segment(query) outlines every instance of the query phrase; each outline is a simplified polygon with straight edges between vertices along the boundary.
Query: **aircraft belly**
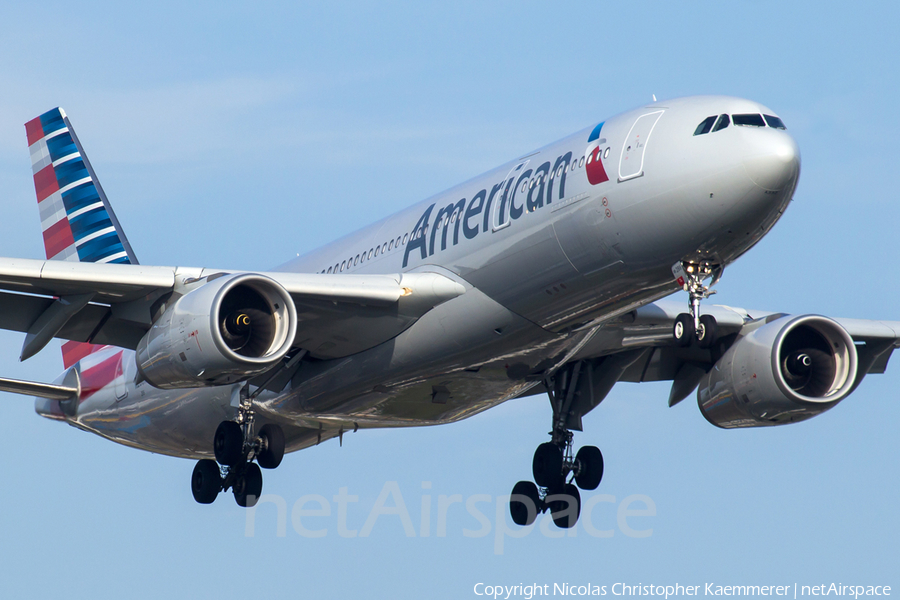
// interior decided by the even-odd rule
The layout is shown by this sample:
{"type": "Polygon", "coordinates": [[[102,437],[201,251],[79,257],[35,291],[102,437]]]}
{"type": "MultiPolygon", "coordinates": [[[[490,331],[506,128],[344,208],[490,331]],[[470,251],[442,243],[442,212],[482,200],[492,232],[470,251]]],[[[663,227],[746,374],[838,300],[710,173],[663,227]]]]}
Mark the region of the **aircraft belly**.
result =
{"type": "MultiPolygon", "coordinates": [[[[136,387],[130,381],[128,385],[129,396],[120,402],[111,402],[108,407],[80,407],[75,425],[122,444],[166,455],[195,458],[212,456],[212,439],[219,422],[233,417],[234,410],[230,405],[233,386],[198,389],[160,390],[143,383],[136,387]]],[[[111,397],[115,388],[111,386],[101,392],[111,397]]]]}
{"type": "Polygon", "coordinates": [[[349,358],[305,365],[295,378],[292,392],[261,401],[260,412],[273,418],[287,418],[300,425],[315,426],[319,424],[332,428],[411,426],[444,423],[462,419],[521,394],[536,382],[528,376],[545,368],[557,357],[561,358],[574,339],[549,333],[499,304],[476,288],[431,310],[407,330],[389,342],[349,358]]]}

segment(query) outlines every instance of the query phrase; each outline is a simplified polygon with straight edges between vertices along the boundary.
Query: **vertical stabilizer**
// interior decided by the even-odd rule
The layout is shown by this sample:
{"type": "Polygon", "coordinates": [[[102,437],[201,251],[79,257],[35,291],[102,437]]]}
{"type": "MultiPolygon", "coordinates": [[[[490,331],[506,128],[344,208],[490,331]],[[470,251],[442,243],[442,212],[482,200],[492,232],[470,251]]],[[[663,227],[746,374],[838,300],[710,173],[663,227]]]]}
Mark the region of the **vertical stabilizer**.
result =
{"type": "MultiPolygon", "coordinates": [[[[95,173],[64,111],[59,108],[54,108],[25,124],[33,171],[35,189],[39,208],[46,258],[53,260],[134,264],[138,262],[95,173]]],[[[66,368],[101,347],[90,343],[70,342],[63,343],[62,350],[64,363],[66,368]]]]}
{"type": "Polygon", "coordinates": [[[35,187],[39,208],[46,255],[47,259],[60,260],[137,264],[137,260],[78,139],[62,109],[56,107],[25,124],[32,164],[35,187]]]}

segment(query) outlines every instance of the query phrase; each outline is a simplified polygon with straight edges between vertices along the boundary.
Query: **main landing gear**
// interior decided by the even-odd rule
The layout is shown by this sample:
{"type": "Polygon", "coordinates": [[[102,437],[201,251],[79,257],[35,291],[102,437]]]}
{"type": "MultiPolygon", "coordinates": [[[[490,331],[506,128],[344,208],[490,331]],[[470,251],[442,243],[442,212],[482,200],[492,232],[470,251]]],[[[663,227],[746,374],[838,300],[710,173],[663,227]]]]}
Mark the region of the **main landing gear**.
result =
{"type": "Polygon", "coordinates": [[[252,400],[246,387],[241,390],[241,401],[235,421],[224,421],[218,426],[213,442],[213,447],[216,460],[204,459],[197,462],[193,471],[191,482],[192,493],[198,503],[211,504],[221,491],[232,490],[238,506],[247,507],[255,505],[262,491],[262,473],[260,468],[273,469],[279,466],[284,454],[285,446],[284,433],[278,425],[268,424],[261,427],[258,434],[254,434],[254,413],[252,409],[252,400]]]}
{"type": "Polygon", "coordinates": [[[592,446],[583,446],[573,456],[573,434],[567,426],[578,383],[580,364],[576,363],[564,369],[551,380],[546,380],[545,384],[553,407],[553,429],[550,433],[551,441],[539,445],[534,454],[532,466],[534,481],[520,481],[514,486],[510,500],[510,512],[513,522],[522,527],[534,523],[538,513],[550,512],[555,525],[561,528],[574,528],[580,515],[581,501],[579,490],[595,490],[601,482],[604,468],[603,458],[599,448],[592,446]]]}
{"type": "Polygon", "coordinates": [[[687,347],[695,342],[701,348],[711,348],[718,340],[717,324],[715,317],[711,315],[700,315],[700,302],[717,293],[702,282],[707,278],[713,277],[712,286],[721,276],[722,271],[721,267],[708,262],[697,263],[680,261],[673,266],[672,270],[677,280],[689,294],[690,313],[681,313],[676,318],[673,329],[673,338],[678,347],[687,347]]]}

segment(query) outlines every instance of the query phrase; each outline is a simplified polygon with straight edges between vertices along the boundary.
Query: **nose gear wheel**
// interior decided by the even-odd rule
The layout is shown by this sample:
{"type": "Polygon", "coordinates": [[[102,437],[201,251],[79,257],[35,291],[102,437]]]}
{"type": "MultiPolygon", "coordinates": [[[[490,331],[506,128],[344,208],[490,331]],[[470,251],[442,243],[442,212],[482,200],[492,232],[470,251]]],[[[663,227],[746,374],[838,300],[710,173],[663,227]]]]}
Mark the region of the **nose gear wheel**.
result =
{"type": "Polygon", "coordinates": [[[689,295],[689,313],[682,313],[677,316],[673,328],[673,338],[676,345],[680,347],[687,347],[694,343],[701,348],[712,348],[718,340],[717,322],[713,315],[700,315],[700,306],[702,301],[718,292],[709,288],[720,280],[724,270],[720,265],[707,261],[679,261],[673,265],[672,272],[677,281],[689,295]],[[710,277],[712,280],[709,286],[702,282],[710,277]]]}

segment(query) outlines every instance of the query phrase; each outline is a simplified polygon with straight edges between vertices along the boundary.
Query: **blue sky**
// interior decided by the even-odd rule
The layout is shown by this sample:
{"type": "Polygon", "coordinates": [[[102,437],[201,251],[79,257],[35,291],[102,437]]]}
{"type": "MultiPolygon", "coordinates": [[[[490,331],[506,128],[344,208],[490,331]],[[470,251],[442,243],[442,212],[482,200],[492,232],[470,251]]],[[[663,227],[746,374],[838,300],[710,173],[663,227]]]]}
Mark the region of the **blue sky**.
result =
{"type": "MultiPolygon", "coordinates": [[[[5,214],[0,256],[43,257],[23,123],[57,104],[67,111],[141,262],[151,264],[266,269],[550,141],[657,98],[719,92],[759,100],[780,114],[802,149],[803,171],[794,203],[766,240],[727,271],[715,302],[764,310],[900,320],[896,180],[900,126],[896,105],[900,46],[889,28],[900,19],[895,2],[766,2],[619,3],[574,2],[334,3],[114,3],[6,2],[0,9],[0,183],[5,214]]],[[[274,503],[259,507],[251,536],[246,513],[225,496],[208,508],[195,504],[188,489],[192,462],[139,452],[38,417],[28,399],[3,394],[0,444],[6,457],[0,501],[0,579],[7,597],[227,597],[240,594],[451,598],[473,597],[474,584],[567,583],[877,585],[900,587],[900,515],[898,511],[898,367],[892,364],[886,375],[869,377],[854,395],[825,415],[795,426],[726,432],[706,424],[693,397],[669,410],[666,384],[620,384],[589,417],[575,442],[601,446],[608,467],[590,523],[612,537],[596,537],[580,527],[574,537],[550,538],[538,527],[520,539],[496,538],[495,501],[529,475],[532,449],[545,438],[551,412],[543,396],[513,401],[464,422],[436,428],[364,432],[289,456],[277,471],[266,473],[265,491],[283,498],[288,516],[283,536],[279,536],[274,503]],[[384,514],[365,537],[341,537],[335,498],[343,487],[360,501],[348,505],[347,526],[361,533],[381,494],[403,498],[415,536],[409,537],[400,516],[384,514]],[[444,537],[438,537],[438,497],[457,495],[485,515],[490,531],[461,503],[448,508],[444,537]],[[656,515],[617,519],[617,511],[647,509],[649,498],[656,515]],[[422,503],[430,507],[429,537],[422,537],[422,503]],[[303,537],[291,517],[308,530],[327,530],[322,538],[303,537]],[[305,516],[325,499],[330,516],[305,516]]],[[[0,375],[50,381],[62,368],[53,348],[20,365],[21,335],[0,333],[0,375]]]]}

